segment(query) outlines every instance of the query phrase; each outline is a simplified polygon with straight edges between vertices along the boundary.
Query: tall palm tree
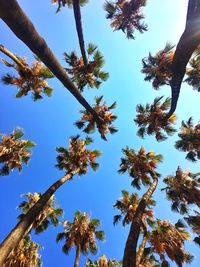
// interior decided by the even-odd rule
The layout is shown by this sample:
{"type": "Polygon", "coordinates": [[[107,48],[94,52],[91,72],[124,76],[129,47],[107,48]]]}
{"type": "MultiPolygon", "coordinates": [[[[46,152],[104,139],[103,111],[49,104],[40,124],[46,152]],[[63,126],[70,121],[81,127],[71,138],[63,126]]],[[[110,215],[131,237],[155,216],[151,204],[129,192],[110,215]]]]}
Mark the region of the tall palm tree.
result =
{"type": "MultiPolygon", "coordinates": [[[[140,200],[139,196],[135,193],[133,193],[129,195],[129,192],[125,190],[122,190],[122,197],[116,201],[116,202],[113,207],[118,209],[120,213],[114,216],[114,222],[113,220],[114,225],[120,221],[122,220],[122,225],[124,226],[127,224],[131,223],[133,219],[140,200]]],[[[142,221],[143,225],[142,228],[146,228],[146,222],[150,223],[154,223],[153,214],[151,207],[155,205],[155,201],[151,199],[150,200],[147,205],[147,209],[144,210],[142,221]]]]}
{"type": "Polygon", "coordinates": [[[104,239],[104,231],[97,230],[98,227],[100,227],[100,221],[97,219],[90,219],[89,215],[86,213],[81,213],[80,211],[76,211],[74,215],[74,219],[73,222],[71,222],[65,221],[63,225],[64,227],[64,232],[58,234],[57,237],[56,241],[64,240],[63,251],[64,253],[68,254],[72,247],[76,247],[76,255],[74,263],[74,267],[78,267],[79,265],[80,255],[81,253],[85,255],[89,253],[96,254],[98,248],[96,244],[96,239],[99,240],[103,241],[104,239]]]}
{"type": "Polygon", "coordinates": [[[151,53],[150,52],[148,57],[144,58],[143,57],[142,64],[143,62],[143,67],[141,72],[145,74],[145,76],[144,80],[147,81],[152,81],[152,85],[154,89],[158,89],[163,85],[169,85],[172,76],[172,72],[171,67],[174,53],[173,48],[175,47],[168,43],[167,43],[164,49],[157,52],[153,57],[151,53]]]}
{"type": "Polygon", "coordinates": [[[94,45],[90,43],[87,48],[87,53],[88,59],[89,61],[87,65],[84,64],[83,59],[82,57],[79,58],[75,52],[71,52],[70,54],[64,53],[66,63],[70,66],[67,68],[65,68],[67,72],[72,80],[77,86],[80,91],[83,91],[84,87],[87,86],[91,88],[95,88],[94,87],[98,89],[102,82],[107,80],[109,75],[107,72],[101,71],[101,69],[103,66],[105,62],[103,57],[100,52],[95,45],[94,45]]]}
{"type": "Polygon", "coordinates": [[[94,261],[93,263],[92,260],[88,259],[87,263],[86,263],[85,267],[114,267],[121,266],[121,262],[119,262],[113,259],[106,259],[108,258],[104,255],[102,255],[99,259],[94,261]]]}
{"type": "Polygon", "coordinates": [[[194,239],[194,242],[200,246],[200,213],[197,211],[195,211],[195,215],[189,215],[189,216],[184,218],[187,222],[192,228],[192,231],[198,235],[198,237],[197,235],[194,239]]]}
{"type": "Polygon", "coordinates": [[[160,258],[162,261],[166,261],[165,256],[166,255],[168,256],[170,260],[174,261],[177,265],[178,267],[182,267],[184,262],[185,263],[190,263],[193,257],[193,256],[186,251],[184,249],[184,241],[190,239],[189,234],[185,231],[184,226],[179,220],[175,225],[174,225],[169,222],[170,221],[164,220],[158,220],[157,218],[157,225],[152,231],[150,235],[150,239],[149,240],[152,246],[153,251],[159,254],[160,258]]]}
{"type": "Polygon", "coordinates": [[[18,77],[13,75],[7,74],[4,76],[2,78],[3,83],[7,85],[16,85],[19,89],[16,95],[17,98],[27,95],[31,90],[33,95],[33,100],[37,100],[42,98],[41,92],[48,96],[51,96],[53,90],[48,84],[46,80],[46,79],[53,78],[54,76],[46,66],[42,64],[40,60],[36,58],[36,59],[32,64],[32,66],[29,66],[25,58],[21,58],[15,55],[6,48],[1,45],[0,46],[0,51],[7,55],[8,56],[13,60],[13,63],[9,63],[9,62],[3,59],[2,60],[2,61],[6,66],[11,67],[18,73],[18,77]]]}
{"type": "Polygon", "coordinates": [[[130,229],[128,237],[126,242],[123,259],[123,267],[131,267],[136,266],[137,246],[138,241],[141,231],[141,227],[144,214],[148,204],[157,186],[158,182],[158,178],[160,175],[156,170],[157,163],[162,161],[162,155],[157,155],[153,152],[146,153],[145,149],[141,148],[137,154],[134,150],[127,148],[123,150],[125,157],[121,159],[120,169],[119,172],[122,173],[128,172],[133,180],[132,185],[137,187],[139,190],[141,182],[145,185],[149,184],[149,187],[147,191],[142,197],[138,204],[138,206],[135,212],[132,220],[130,229]]]}
{"type": "Polygon", "coordinates": [[[188,8],[187,12],[186,23],[184,31],[180,38],[175,51],[172,63],[172,78],[170,83],[172,94],[172,98],[171,107],[167,115],[167,118],[171,117],[171,115],[175,112],[178,100],[182,82],[186,71],[186,67],[193,53],[197,48],[200,43],[200,32],[199,28],[200,8],[200,2],[197,0],[188,0],[188,8]]]}
{"type": "Polygon", "coordinates": [[[177,149],[182,151],[187,152],[186,157],[186,159],[193,161],[193,162],[198,160],[199,158],[200,160],[200,123],[199,123],[196,125],[193,124],[193,121],[191,116],[186,122],[182,121],[182,125],[180,129],[180,131],[178,135],[180,139],[177,142],[176,140],[175,146],[177,149]]]}
{"type": "Polygon", "coordinates": [[[146,104],[146,106],[139,104],[136,108],[137,113],[136,118],[135,117],[134,122],[138,125],[139,129],[136,134],[142,138],[146,135],[155,135],[155,137],[157,141],[161,141],[166,140],[167,136],[173,135],[176,131],[176,129],[172,126],[175,122],[176,118],[175,114],[170,117],[171,118],[166,119],[167,110],[169,109],[171,100],[168,97],[162,104],[161,101],[163,97],[164,96],[155,98],[153,103],[151,104],[146,104]],[[168,135],[166,136],[163,132],[164,132],[168,135]]]}
{"type": "Polygon", "coordinates": [[[90,150],[86,148],[92,141],[89,137],[84,140],[80,139],[78,136],[70,138],[70,144],[68,149],[61,147],[57,148],[57,151],[60,153],[57,158],[58,163],[57,164],[58,168],[65,171],[65,175],[58,180],[52,185],[42,194],[40,198],[36,203],[23,217],[1,244],[0,249],[0,265],[1,267],[9,254],[18,244],[30,228],[31,226],[47,204],[55,192],[65,183],[73,178],[73,176],[77,174],[80,175],[87,173],[89,166],[94,170],[96,170],[100,164],[96,163],[96,158],[100,155],[99,151],[95,150],[90,150]]]}
{"type": "MultiPolygon", "coordinates": [[[[35,219],[32,225],[29,230],[34,229],[36,234],[40,233],[47,229],[50,224],[52,224],[55,226],[57,226],[59,222],[59,218],[63,215],[63,211],[62,209],[57,207],[54,194],[52,196],[46,204],[44,208],[40,213],[35,219]]],[[[38,201],[41,197],[41,193],[37,193],[31,194],[33,193],[26,193],[28,194],[23,194],[22,196],[27,198],[27,200],[22,202],[18,207],[22,212],[23,213],[18,216],[18,218],[20,221],[26,214],[38,201]]]]}
{"type": "Polygon", "coordinates": [[[20,172],[22,169],[22,163],[27,164],[30,159],[31,152],[31,148],[35,146],[35,144],[29,140],[24,140],[20,138],[24,135],[24,134],[22,129],[18,128],[16,128],[9,136],[3,135],[1,136],[0,149],[0,164],[1,166],[0,171],[0,175],[7,175],[12,171],[17,168],[20,172]]]}
{"type": "Polygon", "coordinates": [[[200,176],[199,178],[200,173],[196,174],[192,174],[190,170],[185,171],[183,172],[180,167],[178,167],[175,175],[173,176],[168,176],[163,180],[167,184],[167,188],[161,189],[166,191],[167,198],[172,201],[172,210],[180,212],[182,214],[186,213],[188,210],[188,205],[197,204],[200,208],[200,176]]]}
{"type": "Polygon", "coordinates": [[[156,154],[152,151],[148,152],[147,153],[144,147],[141,147],[139,151],[137,152],[133,149],[126,147],[125,149],[121,149],[125,157],[121,158],[121,162],[120,166],[119,173],[123,173],[128,172],[129,176],[133,179],[131,185],[136,188],[139,189],[141,188],[141,183],[146,186],[147,185],[151,185],[151,182],[154,177],[158,177],[161,175],[156,171],[157,163],[162,162],[163,158],[161,154],[156,154]]]}
{"type": "Polygon", "coordinates": [[[48,68],[58,79],[70,92],[86,110],[92,114],[97,124],[101,125],[101,119],[85,99],[80,93],[78,89],[72,82],[66,73],[66,72],[52,52],[43,38],[39,34],[30,20],[23,11],[19,5],[16,0],[0,0],[0,17],[8,26],[20,40],[22,40],[30,49],[48,68]]]}
{"type": "Polygon", "coordinates": [[[33,241],[32,241],[29,235],[27,235],[20,241],[17,247],[13,250],[11,252],[3,265],[3,267],[42,267],[41,255],[39,254],[38,250],[39,250],[43,247],[33,241]]]}
{"type": "Polygon", "coordinates": [[[121,30],[125,33],[127,38],[135,39],[134,35],[133,35],[135,30],[137,30],[141,33],[148,30],[147,29],[147,25],[142,22],[143,18],[144,20],[144,15],[141,13],[142,9],[146,4],[146,0],[118,0],[114,2],[110,1],[106,1],[104,7],[107,13],[106,18],[111,20],[111,27],[115,30],[121,30]]]}
{"type": "Polygon", "coordinates": [[[79,129],[83,129],[84,132],[89,134],[95,131],[95,127],[97,127],[102,139],[107,140],[105,135],[109,133],[113,134],[117,132],[117,130],[112,123],[115,119],[116,121],[117,116],[110,111],[116,107],[116,102],[109,106],[107,106],[106,102],[104,102],[102,104],[103,96],[100,97],[96,97],[95,100],[96,104],[92,107],[101,118],[102,122],[100,126],[97,125],[94,119],[91,115],[87,110],[82,110],[79,112],[83,114],[80,120],[75,123],[75,124],[79,129]]]}

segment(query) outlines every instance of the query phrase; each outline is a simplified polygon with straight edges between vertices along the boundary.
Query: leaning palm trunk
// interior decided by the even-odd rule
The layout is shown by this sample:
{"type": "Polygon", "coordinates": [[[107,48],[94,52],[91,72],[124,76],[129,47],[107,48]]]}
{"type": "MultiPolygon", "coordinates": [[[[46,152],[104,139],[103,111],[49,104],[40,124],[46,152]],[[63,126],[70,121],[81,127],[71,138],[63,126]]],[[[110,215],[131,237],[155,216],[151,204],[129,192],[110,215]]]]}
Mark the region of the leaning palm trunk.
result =
{"type": "Polygon", "coordinates": [[[79,102],[82,106],[92,114],[95,120],[99,124],[101,124],[101,120],[97,114],[81,94],[77,88],[72,82],[66,73],[66,72],[52,52],[43,38],[39,34],[32,23],[23,11],[19,5],[16,0],[0,0],[0,17],[8,26],[15,34],[18,38],[22,40],[30,49],[33,53],[37,55],[40,59],[51,71],[61,82],[79,102]]]}
{"type": "Polygon", "coordinates": [[[153,181],[147,192],[144,194],[136,210],[133,220],[131,224],[130,230],[125,247],[123,259],[123,267],[136,267],[136,258],[137,244],[141,230],[142,222],[142,217],[144,213],[146,207],[152,195],[156,188],[158,183],[158,179],[156,175],[153,181]]]}
{"type": "Polygon", "coordinates": [[[186,71],[186,66],[193,53],[197,47],[200,43],[200,28],[199,24],[200,14],[200,0],[189,0],[188,7],[185,29],[177,45],[172,64],[172,79],[170,85],[171,85],[172,97],[171,108],[167,116],[168,119],[174,112],[176,108],[179,96],[182,81],[186,71]]]}
{"type": "Polygon", "coordinates": [[[76,254],[75,258],[74,267],[78,267],[79,266],[80,254],[81,253],[80,246],[77,246],[76,250],[76,254]]]}
{"type": "Polygon", "coordinates": [[[138,252],[137,250],[136,261],[136,267],[138,267],[141,261],[144,251],[147,241],[147,231],[145,228],[144,232],[142,242],[140,246],[139,247],[138,252]]]}
{"type": "Polygon", "coordinates": [[[37,203],[28,211],[26,215],[24,215],[22,219],[4,240],[1,244],[0,247],[0,266],[3,266],[3,264],[10,252],[17,246],[20,241],[30,230],[30,228],[33,223],[35,219],[43,210],[46,204],[54,193],[67,181],[71,179],[74,175],[78,173],[79,169],[75,171],[67,174],[58,180],[52,185],[50,186],[46,192],[42,195],[37,203]]]}
{"type": "Polygon", "coordinates": [[[79,0],[73,0],[73,6],[74,14],[76,25],[77,35],[78,33],[79,44],[81,51],[82,56],[85,67],[87,67],[88,63],[87,57],[86,56],[84,40],[83,33],[81,18],[81,14],[79,0]]]}

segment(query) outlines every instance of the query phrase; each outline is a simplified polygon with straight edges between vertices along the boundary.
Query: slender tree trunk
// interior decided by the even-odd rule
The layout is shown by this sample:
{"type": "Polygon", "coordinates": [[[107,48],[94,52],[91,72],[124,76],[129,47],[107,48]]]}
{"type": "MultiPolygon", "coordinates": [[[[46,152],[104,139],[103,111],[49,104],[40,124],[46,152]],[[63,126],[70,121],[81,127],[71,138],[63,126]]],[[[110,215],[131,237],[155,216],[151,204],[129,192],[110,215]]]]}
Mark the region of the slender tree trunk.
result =
{"type": "Polygon", "coordinates": [[[157,186],[158,182],[158,178],[154,176],[154,179],[151,185],[148,190],[143,196],[137,208],[132,222],[131,225],[129,233],[125,247],[123,259],[123,267],[136,267],[136,258],[137,244],[141,229],[142,223],[142,217],[148,202],[150,199],[157,186]]]}
{"type": "Polygon", "coordinates": [[[75,171],[69,174],[67,174],[58,180],[52,185],[48,188],[46,192],[41,196],[39,200],[27,213],[4,240],[1,244],[0,247],[0,266],[2,266],[7,257],[12,250],[17,246],[20,241],[29,230],[35,219],[40,213],[42,211],[46,204],[54,193],[67,181],[71,179],[74,175],[78,173],[78,170],[75,171]]]}
{"type": "Polygon", "coordinates": [[[75,258],[74,267],[78,267],[79,266],[80,254],[81,253],[80,246],[77,246],[76,250],[76,254],[75,258]]]}
{"type": "Polygon", "coordinates": [[[81,94],[76,86],[72,82],[66,73],[66,72],[52,52],[43,38],[39,34],[32,23],[23,11],[19,5],[16,0],[0,0],[0,18],[4,21],[17,37],[25,43],[29,47],[32,52],[38,56],[41,60],[51,71],[70,92],[86,110],[92,114],[97,124],[101,125],[101,119],[98,115],[81,94]]]}
{"type": "Polygon", "coordinates": [[[147,232],[145,228],[144,232],[142,242],[140,246],[139,247],[138,252],[137,250],[136,261],[136,266],[138,267],[141,261],[144,251],[147,241],[147,232]]]}
{"type": "Polygon", "coordinates": [[[171,109],[167,115],[167,119],[173,114],[176,109],[182,82],[186,71],[186,66],[192,55],[195,50],[200,43],[200,26],[199,22],[200,18],[200,0],[189,0],[188,7],[185,29],[177,45],[174,56],[172,64],[172,79],[170,84],[171,86],[172,96],[171,109]]]}
{"type": "Polygon", "coordinates": [[[88,63],[88,61],[86,55],[84,40],[83,33],[81,18],[81,16],[80,5],[79,0],[73,0],[73,8],[76,25],[76,28],[78,36],[79,44],[81,51],[82,56],[85,67],[87,67],[88,63]]]}

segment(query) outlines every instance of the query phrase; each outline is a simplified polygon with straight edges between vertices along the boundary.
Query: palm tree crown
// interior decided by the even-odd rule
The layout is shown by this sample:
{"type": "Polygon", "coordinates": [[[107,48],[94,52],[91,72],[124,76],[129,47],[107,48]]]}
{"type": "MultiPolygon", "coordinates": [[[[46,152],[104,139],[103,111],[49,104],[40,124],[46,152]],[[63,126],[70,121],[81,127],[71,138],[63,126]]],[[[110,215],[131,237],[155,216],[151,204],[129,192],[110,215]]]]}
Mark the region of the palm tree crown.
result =
{"type": "MultiPolygon", "coordinates": [[[[139,197],[136,193],[133,193],[129,195],[129,192],[124,190],[122,192],[122,197],[116,201],[116,202],[113,207],[117,208],[119,210],[120,214],[114,216],[114,220],[113,223],[115,224],[122,220],[123,227],[124,226],[132,222],[137,208],[139,203],[141,199],[139,197]]],[[[154,205],[155,205],[155,201],[151,200],[150,200],[147,206],[148,208],[144,210],[142,222],[143,220],[143,226],[146,226],[146,221],[149,223],[153,223],[154,221],[153,217],[153,213],[151,209],[147,209],[149,208],[154,205]]]]}
{"type": "Polygon", "coordinates": [[[57,242],[64,239],[64,241],[63,252],[68,254],[68,253],[72,247],[80,247],[80,251],[86,256],[89,252],[93,254],[97,252],[98,248],[96,244],[96,239],[102,241],[104,240],[104,231],[98,230],[96,229],[101,226],[100,225],[100,221],[97,219],[90,219],[89,215],[86,213],[81,213],[80,211],[76,211],[74,215],[74,219],[72,223],[71,222],[65,221],[63,225],[64,227],[64,232],[58,234],[57,237],[57,242]]]}
{"type": "Polygon", "coordinates": [[[153,103],[150,105],[151,104],[146,104],[146,106],[140,105],[142,104],[137,105],[136,110],[138,114],[137,114],[135,120],[134,118],[134,122],[138,125],[139,129],[136,134],[142,138],[147,134],[150,135],[155,135],[157,141],[162,141],[166,139],[168,137],[162,132],[165,132],[168,136],[173,135],[176,131],[172,124],[174,124],[176,119],[176,114],[172,115],[169,119],[165,119],[167,113],[165,112],[169,109],[170,105],[170,99],[168,98],[162,103],[160,102],[163,97],[164,96],[156,98],[155,98],[153,103]]]}
{"type": "Polygon", "coordinates": [[[91,88],[99,88],[102,82],[107,80],[109,75],[107,72],[101,71],[101,69],[103,66],[105,62],[103,57],[100,52],[95,45],[91,44],[89,44],[87,49],[88,63],[85,67],[84,62],[82,57],[78,58],[77,54],[74,52],[69,53],[71,54],[64,53],[66,63],[69,65],[69,68],[65,68],[65,69],[70,76],[71,80],[75,83],[80,90],[81,91],[83,91],[84,87],[87,86],[91,88]]]}
{"type": "Polygon", "coordinates": [[[31,240],[29,235],[28,235],[21,240],[16,248],[10,253],[5,262],[3,266],[4,267],[29,267],[27,266],[34,267],[42,267],[41,256],[38,251],[38,250],[42,248],[42,246],[36,243],[31,240]]]}
{"type": "Polygon", "coordinates": [[[196,211],[195,210],[195,215],[191,215],[185,218],[184,218],[187,222],[192,228],[193,232],[197,234],[198,236],[194,238],[194,242],[200,246],[200,213],[196,211]]]}
{"type": "Polygon", "coordinates": [[[178,166],[175,176],[167,176],[164,180],[164,181],[167,185],[168,186],[162,190],[166,190],[167,198],[172,201],[172,209],[179,212],[183,214],[187,212],[187,206],[192,204],[196,204],[200,207],[200,184],[199,173],[197,174],[192,174],[190,169],[184,172],[178,166]]]}
{"type": "MultiPolygon", "coordinates": [[[[55,226],[57,226],[59,222],[59,218],[63,215],[63,210],[57,207],[56,202],[54,194],[49,200],[45,206],[42,212],[36,217],[32,227],[35,231],[36,234],[40,233],[47,229],[50,224],[52,224],[55,226]]],[[[28,194],[23,194],[22,196],[27,198],[27,200],[22,202],[18,207],[22,212],[23,213],[18,216],[19,219],[22,219],[29,210],[37,203],[41,196],[41,194],[40,193],[36,193],[32,194],[33,193],[26,193],[28,194]]]]}
{"type": "Polygon", "coordinates": [[[114,2],[114,3],[110,1],[106,1],[104,8],[105,9],[107,13],[106,18],[111,20],[111,27],[115,30],[121,30],[126,34],[127,38],[135,39],[134,35],[133,34],[135,30],[138,30],[141,34],[145,31],[147,31],[147,27],[142,21],[144,18],[143,14],[141,13],[142,9],[146,4],[146,0],[118,0],[114,2]]]}
{"type": "Polygon", "coordinates": [[[81,175],[87,173],[88,168],[89,166],[94,170],[96,170],[99,166],[99,164],[95,162],[96,158],[100,156],[100,152],[97,150],[91,150],[87,149],[87,147],[92,141],[92,139],[88,137],[84,140],[80,139],[79,136],[75,136],[77,137],[71,137],[70,142],[69,148],[67,149],[63,147],[58,147],[56,151],[60,153],[57,157],[57,162],[56,167],[57,167],[62,170],[65,169],[66,173],[70,173],[73,171],[78,170],[78,174],[81,175]]]}
{"type": "Polygon", "coordinates": [[[188,234],[184,229],[184,225],[179,221],[174,225],[172,225],[169,221],[165,220],[158,220],[157,218],[157,225],[152,231],[150,234],[150,238],[149,240],[151,245],[154,252],[158,253],[162,261],[165,261],[165,254],[180,267],[182,267],[183,262],[189,263],[192,259],[192,255],[188,254],[188,252],[184,250],[183,246],[184,246],[185,239],[186,240],[190,239],[188,234]]]}
{"type": "Polygon", "coordinates": [[[16,128],[9,136],[3,135],[2,134],[0,145],[0,164],[2,165],[0,169],[0,175],[7,175],[13,170],[16,168],[20,171],[22,170],[22,163],[23,163],[27,164],[30,158],[31,152],[31,148],[35,146],[35,144],[29,140],[22,140],[20,139],[24,134],[22,129],[18,128],[16,128]]]}
{"type": "MultiPolygon", "coordinates": [[[[59,12],[62,6],[64,7],[65,5],[69,7],[70,8],[71,8],[73,4],[73,0],[52,0],[50,1],[54,4],[58,4],[57,12],[59,12]]],[[[88,3],[89,0],[79,0],[79,1],[80,6],[84,6],[87,2],[88,3]]]]}
{"type": "Polygon", "coordinates": [[[158,90],[160,86],[165,85],[169,85],[170,81],[172,77],[172,71],[171,69],[174,52],[173,48],[175,47],[167,43],[164,49],[158,52],[157,52],[153,57],[151,53],[148,54],[150,55],[142,60],[143,66],[142,71],[145,75],[144,81],[152,81],[152,85],[154,89],[158,90]]]}
{"type": "Polygon", "coordinates": [[[145,149],[142,146],[138,152],[137,152],[133,149],[129,149],[128,147],[122,150],[125,156],[123,159],[122,157],[120,166],[119,173],[123,173],[128,172],[128,173],[132,179],[133,177],[132,186],[133,186],[139,189],[140,189],[141,183],[144,185],[150,185],[151,183],[151,179],[155,177],[155,176],[159,177],[160,175],[156,170],[157,164],[162,161],[163,157],[159,154],[155,154],[155,153],[151,151],[147,153],[145,149]]]}
{"type": "Polygon", "coordinates": [[[42,98],[42,93],[48,96],[51,96],[53,90],[48,84],[46,80],[54,77],[50,70],[41,62],[39,58],[35,57],[35,60],[30,67],[28,64],[26,58],[22,58],[13,54],[4,47],[0,45],[0,51],[3,52],[10,57],[13,61],[13,63],[10,63],[4,59],[0,60],[7,66],[14,69],[18,74],[18,76],[7,74],[2,77],[3,83],[7,85],[16,85],[19,89],[15,97],[19,98],[25,96],[31,91],[33,95],[33,100],[37,100],[42,98]]]}
{"type": "Polygon", "coordinates": [[[91,261],[93,260],[88,259],[87,263],[86,263],[85,267],[114,267],[121,266],[121,263],[113,259],[106,259],[108,258],[104,255],[102,255],[99,259],[93,262],[91,261]]]}
{"type": "Polygon", "coordinates": [[[113,134],[117,132],[117,130],[112,123],[115,119],[116,121],[117,116],[110,111],[116,107],[116,102],[114,102],[111,106],[107,106],[106,102],[102,103],[103,97],[104,96],[99,97],[96,97],[95,100],[96,104],[93,107],[93,108],[99,116],[100,117],[102,121],[100,125],[96,125],[96,123],[92,115],[86,110],[82,110],[79,112],[83,114],[83,115],[80,120],[75,123],[75,125],[80,129],[84,128],[82,130],[86,133],[91,133],[95,131],[95,127],[97,126],[99,132],[100,132],[102,139],[107,140],[105,135],[109,133],[113,134]]]}
{"type": "Polygon", "coordinates": [[[194,125],[191,116],[188,121],[184,122],[185,121],[182,121],[182,125],[180,131],[178,135],[180,139],[181,140],[176,141],[175,146],[177,149],[182,151],[187,152],[186,159],[193,161],[197,161],[197,159],[200,159],[200,123],[199,123],[196,125],[194,125]]]}

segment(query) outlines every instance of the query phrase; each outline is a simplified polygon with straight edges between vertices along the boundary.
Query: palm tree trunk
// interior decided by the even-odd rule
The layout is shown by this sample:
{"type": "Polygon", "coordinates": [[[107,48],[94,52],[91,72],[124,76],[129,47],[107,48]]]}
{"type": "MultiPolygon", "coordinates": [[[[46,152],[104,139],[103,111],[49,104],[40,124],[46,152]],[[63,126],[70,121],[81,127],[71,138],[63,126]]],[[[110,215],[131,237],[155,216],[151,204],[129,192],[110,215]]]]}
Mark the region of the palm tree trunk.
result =
{"type": "Polygon", "coordinates": [[[77,246],[76,250],[76,254],[75,258],[74,267],[78,267],[79,266],[80,254],[81,253],[80,246],[77,246]]]}
{"type": "Polygon", "coordinates": [[[2,266],[7,257],[12,250],[17,246],[20,241],[29,230],[35,219],[40,213],[42,211],[46,204],[54,193],[67,181],[71,179],[74,175],[78,173],[78,170],[75,171],[68,174],[67,174],[58,180],[52,185],[48,188],[46,192],[41,196],[39,200],[27,213],[4,240],[1,244],[0,247],[0,266],[2,266]]]}
{"type": "Polygon", "coordinates": [[[140,246],[139,247],[138,252],[137,250],[136,261],[136,266],[138,267],[141,261],[144,251],[147,241],[147,232],[145,228],[144,232],[142,242],[140,246]]]}
{"type": "Polygon", "coordinates": [[[81,51],[82,56],[85,67],[87,67],[88,63],[87,57],[86,56],[84,40],[83,33],[82,25],[81,20],[81,14],[79,0],[73,0],[73,8],[76,25],[76,28],[78,36],[79,44],[81,51]]]}
{"type": "Polygon", "coordinates": [[[0,0],[0,16],[2,19],[20,40],[21,40],[29,47],[32,52],[38,56],[41,60],[51,71],[70,92],[86,110],[92,114],[97,124],[101,125],[101,119],[98,115],[81,94],[76,86],[75,86],[66,73],[66,72],[52,52],[43,38],[39,34],[32,23],[23,11],[19,5],[16,0],[0,0]]]}
{"type": "Polygon", "coordinates": [[[157,186],[158,182],[158,178],[154,176],[154,179],[151,185],[148,190],[143,196],[137,207],[130,229],[129,233],[125,247],[123,259],[123,267],[136,267],[136,258],[137,244],[141,229],[142,223],[142,217],[148,202],[150,199],[157,186]]]}
{"type": "Polygon", "coordinates": [[[200,0],[189,0],[188,7],[185,29],[180,39],[176,48],[172,64],[172,79],[170,85],[171,85],[172,97],[171,107],[169,112],[166,117],[169,118],[173,114],[176,109],[182,82],[186,71],[186,66],[193,53],[197,47],[200,43],[200,29],[199,25],[200,13],[200,0]]]}

